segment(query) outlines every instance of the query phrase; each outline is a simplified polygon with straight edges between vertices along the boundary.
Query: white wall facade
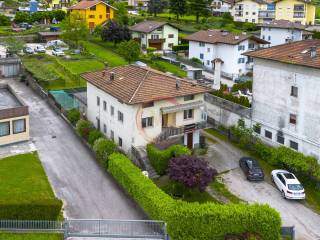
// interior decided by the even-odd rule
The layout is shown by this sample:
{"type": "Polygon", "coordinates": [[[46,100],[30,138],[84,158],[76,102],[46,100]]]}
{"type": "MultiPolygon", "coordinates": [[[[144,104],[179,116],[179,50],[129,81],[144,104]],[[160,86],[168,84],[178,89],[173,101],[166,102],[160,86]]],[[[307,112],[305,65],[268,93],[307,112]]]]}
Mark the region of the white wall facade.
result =
{"type": "Polygon", "coordinates": [[[270,42],[271,43],[265,46],[267,46],[271,47],[277,45],[288,43],[290,41],[299,41],[303,40],[303,30],[295,29],[276,28],[270,27],[261,27],[261,29],[260,38],[270,42]]]}
{"type": "Polygon", "coordinates": [[[232,6],[231,4],[226,2],[222,0],[213,0],[212,5],[211,3],[212,12],[215,13],[215,12],[222,13],[231,12],[232,6]]]}
{"type": "Polygon", "coordinates": [[[259,21],[258,15],[259,13],[260,8],[262,8],[257,2],[249,0],[244,0],[237,3],[233,6],[232,13],[233,18],[234,16],[234,21],[245,22],[258,23],[259,21]]]}
{"type": "Polygon", "coordinates": [[[196,58],[201,60],[203,64],[206,68],[213,68],[212,61],[217,58],[220,58],[223,62],[221,66],[222,75],[229,76],[234,79],[240,75],[242,75],[252,71],[248,66],[248,57],[242,55],[244,52],[258,48],[259,44],[254,41],[248,39],[236,45],[224,44],[218,44],[202,43],[193,41],[189,41],[189,59],[196,58]],[[250,45],[251,49],[248,44],[254,44],[250,45]],[[203,56],[203,59],[200,58],[203,56]]]}
{"type": "MultiPolygon", "coordinates": [[[[87,85],[87,102],[88,106],[87,114],[88,120],[98,127],[97,118],[100,119],[100,131],[105,134],[106,137],[111,138],[111,131],[114,131],[114,139],[115,143],[119,144],[119,137],[121,138],[123,144],[122,149],[127,152],[131,151],[131,146],[144,146],[152,141],[162,133],[162,115],[161,108],[199,101],[203,101],[204,97],[204,94],[195,95],[193,100],[188,101],[184,101],[184,97],[175,98],[166,100],[156,101],[152,107],[143,108],[142,104],[129,105],[118,101],[119,100],[101,90],[89,83],[87,85]],[[153,117],[153,126],[144,128],[142,128],[142,118],[146,118],[149,117],[153,117]],[[118,120],[118,111],[123,112],[123,122],[118,120]],[[111,115],[111,106],[114,106],[114,115],[111,115]],[[100,106],[97,105],[97,97],[100,97],[100,106]],[[104,110],[104,100],[107,104],[106,110],[104,110]],[[106,132],[104,132],[104,124],[106,127],[106,132]]],[[[177,111],[173,120],[175,127],[182,127],[186,125],[197,123],[204,121],[202,111],[199,107],[194,109],[193,118],[184,121],[184,111],[177,111]]],[[[194,138],[193,145],[199,143],[199,131],[195,131],[193,136],[194,138]]]]}
{"type": "Polygon", "coordinates": [[[254,59],[253,99],[252,106],[253,110],[252,121],[261,124],[261,137],[270,143],[276,145],[281,145],[278,141],[278,135],[282,135],[284,139],[284,145],[288,147],[293,147],[289,144],[293,142],[298,145],[298,150],[307,155],[311,155],[320,158],[320,112],[318,111],[320,102],[320,70],[312,68],[283,63],[268,60],[254,59]],[[298,91],[297,97],[291,95],[291,90],[292,86],[297,87],[298,91]],[[290,123],[290,114],[296,115],[296,124],[290,123]],[[272,133],[272,139],[265,137],[266,130],[272,133]]]}

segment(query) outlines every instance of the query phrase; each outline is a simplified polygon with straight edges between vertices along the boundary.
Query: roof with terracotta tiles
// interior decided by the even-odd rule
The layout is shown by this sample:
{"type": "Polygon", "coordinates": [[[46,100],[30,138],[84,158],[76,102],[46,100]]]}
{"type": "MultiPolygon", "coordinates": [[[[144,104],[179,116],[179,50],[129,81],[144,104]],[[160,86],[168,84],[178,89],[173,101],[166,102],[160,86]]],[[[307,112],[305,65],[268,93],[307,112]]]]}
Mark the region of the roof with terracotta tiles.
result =
{"type": "Polygon", "coordinates": [[[76,10],[87,9],[92,7],[100,3],[102,3],[112,8],[115,8],[105,2],[100,0],[83,0],[73,5],[68,9],[71,10],[76,10]]]}
{"type": "Polygon", "coordinates": [[[320,68],[320,40],[316,39],[312,40],[306,40],[294,42],[289,43],[272,47],[244,53],[243,55],[249,56],[251,57],[272,60],[282,62],[290,64],[299,65],[316,68],[320,68]],[[312,48],[315,49],[315,56],[311,57],[312,48]]]}
{"type": "Polygon", "coordinates": [[[149,33],[165,25],[169,25],[173,27],[178,29],[177,27],[171,24],[166,22],[150,21],[143,21],[139,23],[138,23],[131,27],[130,28],[131,31],[138,32],[149,33]]]}
{"type": "Polygon", "coordinates": [[[214,44],[221,43],[225,44],[234,45],[238,44],[248,39],[250,39],[262,44],[268,44],[269,42],[259,38],[253,35],[247,34],[243,34],[245,33],[239,34],[231,33],[226,31],[215,29],[211,30],[205,30],[194,33],[190,35],[185,38],[186,40],[193,41],[209,43],[214,44]]]}
{"type": "Polygon", "coordinates": [[[133,65],[129,65],[125,66],[117,67],[111,69],[81,74],[81,76],[91,84],[116,98],[124,103],[131,104],[143,103],[167,99],[182,96],[204,93],[210,91],[210,89],[193,83],[184,79],[179,79],[178,82],[180,87],[176,89],[177,78],[168,75],[157,71],[150,68],[133,65]],[[113,72],[114,76],[114,80],[109,80],[113,72]]]}

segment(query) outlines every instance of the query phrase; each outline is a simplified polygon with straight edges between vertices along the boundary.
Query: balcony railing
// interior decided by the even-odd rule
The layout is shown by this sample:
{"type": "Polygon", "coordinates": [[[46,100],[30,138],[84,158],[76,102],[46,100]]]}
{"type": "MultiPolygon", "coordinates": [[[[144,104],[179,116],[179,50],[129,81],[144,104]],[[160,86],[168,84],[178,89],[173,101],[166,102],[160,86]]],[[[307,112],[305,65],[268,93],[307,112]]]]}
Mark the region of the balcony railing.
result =
{"type": "Polygon", "coordinates": [[[296,18],[304,18],[305,16],[304,12],[294,12],[294,13],[293,17],[296,18]]]}
{"type": "Polygon", "coordinates": [[[148,40],[150,44],[151,43],[161,43],[165,42],[165,39],[161,38],[157,39],[150,39],[148,40]]]}
{"type": "Polygon", "coordinates": [[[275,11],[269,10],[261,10],[263,11],[259,11],[258,17],[261,18],[275,18],[275,11]]]}

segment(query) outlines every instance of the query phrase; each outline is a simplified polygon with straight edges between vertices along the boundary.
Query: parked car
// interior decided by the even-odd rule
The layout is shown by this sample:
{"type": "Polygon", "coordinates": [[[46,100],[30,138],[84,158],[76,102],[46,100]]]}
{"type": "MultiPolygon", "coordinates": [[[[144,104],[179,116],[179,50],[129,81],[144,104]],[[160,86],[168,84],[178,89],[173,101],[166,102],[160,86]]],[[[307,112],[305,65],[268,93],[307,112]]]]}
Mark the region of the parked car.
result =
{"type": "Polygon", "coordinates": [[[48,41],[46,45],[47,48],[52,47],[56,48],[57,47],[61,48],[60,49],[64,51],[69,49],[68,45],[62,41],[60,40],[50,40],[52,41],[48,41]]]}
{"type": "Polygon", "coordinates": [[[294,174],[289,172],[285,170],[273,170],[271,174],[272,180],[280,191],[283,197],[287,199],[305,199],[306,195],[303,187],[299,181],[294,174]]]}
{"type": "Polygon", "coordinates": [[[263,181],[264,179],[264,174],[257,160],[254,159],[249,157],[242,157],[239,161],[240,168],[241,168],[249,181],[263,181]]]}
{"type": "Polygon", "coordinates": [[[31,25],[27,23],[20,23],[19,26],[21,28],[27,29],[27,30],[32,28],[32,25],[31,25]]]}
{"type": "Polygon", "coordinates": [[[30,47],[25,47],[24,50],[25,53],[30,54],[34,54],[34,50],[30,47]]]}
{"type": "Polygon", "coordinates": [[[35,52],[41,53],[45,53],[46,51],[47,50],[43,47],[45,46],[39,45],[37,47],[36,45],[35,52]]]}
{"type": "Polygon", "coordinates": [[[57,56],[64,56],[65,55],[62,49],[60,48],[54,48],[52,51],[52,55],[57,56]]]}

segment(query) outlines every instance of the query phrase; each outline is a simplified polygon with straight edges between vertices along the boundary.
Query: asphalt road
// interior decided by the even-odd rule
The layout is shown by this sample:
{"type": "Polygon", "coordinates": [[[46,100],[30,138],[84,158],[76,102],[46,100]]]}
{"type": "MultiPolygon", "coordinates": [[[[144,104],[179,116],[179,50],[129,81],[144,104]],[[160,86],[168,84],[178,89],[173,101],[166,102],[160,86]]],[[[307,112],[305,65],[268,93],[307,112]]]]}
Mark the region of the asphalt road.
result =
{"type": "Polygon", "coordinates": [[[280,193],[272,183],[266,181],[258,183],[254,183],[247,181],[238,164],[239,158],[246,155],[243,152],[231,144],[209,135],[213,142],[208,141],[209,146],[208,153],[208,160],[211,166],[216,168],[220,172],[226,172],[222,176],[225,183],[230,191],[242,199],[250,203],[265,203],[276,209],[280,214],[283,222],[283,226],[295,226],[297,240],[320,240],[320,216],[302,204],[302,202],[283,199],[280,193]]]}
{"type": "MultiPolygon", "coordinates": [[[[64,203],[65,217],[71,218],[82,219],[148,219],[140,208],[121,190],[113,180],[111,176],[106,173],[96,164],[95,160],[91,154],[72,131],[65,121],[51,109],[44,100],[40,98],[30,89],[23,84],[13,80],[7,81],[14,89],[29,107],[30,117],[31,139],[39,154],[43,165],[56,194],[64,203]]],[[[0,79],[0,83],[5,81],[0,79]]]]}

